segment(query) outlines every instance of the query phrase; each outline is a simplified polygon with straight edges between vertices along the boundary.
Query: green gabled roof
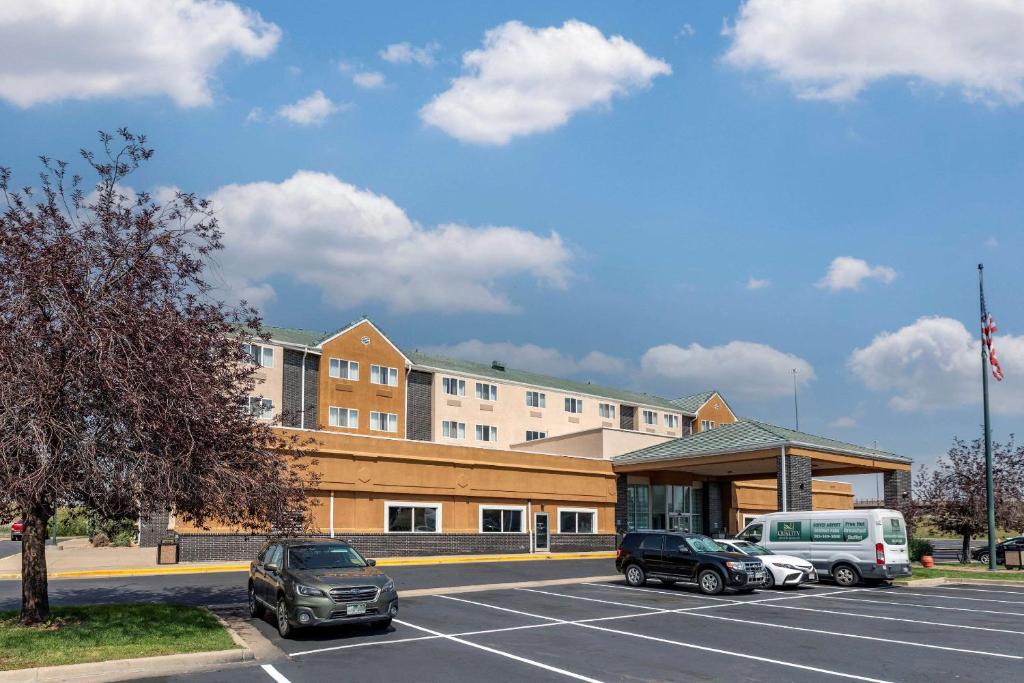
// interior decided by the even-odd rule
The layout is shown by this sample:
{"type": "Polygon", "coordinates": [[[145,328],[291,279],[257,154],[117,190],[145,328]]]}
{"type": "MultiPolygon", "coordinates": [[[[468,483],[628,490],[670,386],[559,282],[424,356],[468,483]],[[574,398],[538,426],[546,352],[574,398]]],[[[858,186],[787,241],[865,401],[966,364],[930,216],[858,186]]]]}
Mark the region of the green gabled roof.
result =
{"type": "Polygon", "coordinates": [[[323,332],[296,328],[290,328],[269,326],[265,326],[262,330],[272,340],[286,343],[313,347],[325,336],[323,332]]]}
{"type": "Polygon", "coordinates": [[[718,391],[710,391],[674,399],[671,402],[686,412],[693,414],[711,398],[718,391]]]}
{"type": "Polygon", "coordinates": [[[416,365],[454,373],[468,374],[503,381],[515,382],[563,392],[585,394],[633,405],[640,405],[659,408],[675,412],[686,412],[669,400],[662,397],[619,389],[615,389],[584,382],[565,379],[509,368],[502,370],[495,369],[491,365],[458,359],[430,355],[414,351],[405,353],[416,365]]]}
{"type": "Polygon", "coordinates": [[[794,446],[800,446],[848,455],[868,457],[910,463],[910,459],[893,453],[865,447],[749,419],[744,419],[737,422],[658,444],[612,458],[613,462],[620,464],[658,461],[715,454],[719,453],[794,446]]]}

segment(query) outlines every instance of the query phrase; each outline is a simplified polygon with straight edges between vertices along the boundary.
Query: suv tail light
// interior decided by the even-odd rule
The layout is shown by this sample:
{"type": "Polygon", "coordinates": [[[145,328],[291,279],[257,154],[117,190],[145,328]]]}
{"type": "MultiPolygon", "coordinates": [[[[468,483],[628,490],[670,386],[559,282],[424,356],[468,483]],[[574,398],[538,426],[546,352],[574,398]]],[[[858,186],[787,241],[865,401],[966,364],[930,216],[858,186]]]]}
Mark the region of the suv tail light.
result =
{"type": "Polygon", "coordinates": [[[620,559],[623,557],[624,551],[620,548],[616,550],[616,559],[620,559]]]}
{"type": "Polygon", "coordinates": [[[884,547],[882,543],[876,543],[875,547],[876,557],[876,565],[885,565],[885,554],[884,547]]]}

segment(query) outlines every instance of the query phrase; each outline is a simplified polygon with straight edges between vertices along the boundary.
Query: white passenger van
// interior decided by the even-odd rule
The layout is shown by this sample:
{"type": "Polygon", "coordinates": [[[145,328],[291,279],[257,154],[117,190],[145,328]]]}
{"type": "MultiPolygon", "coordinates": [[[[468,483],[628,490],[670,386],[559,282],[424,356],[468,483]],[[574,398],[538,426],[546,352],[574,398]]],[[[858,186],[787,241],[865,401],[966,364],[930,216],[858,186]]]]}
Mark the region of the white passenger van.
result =
{"type": "Polygon", "coordinates": [[[754,543],[781,554],[793,555],[810,561],[822,576],[829,576],[842,586],[852,586],[863,580],[869,584],[911,574],[905,522],[901,512],[887,509],[803,511],[773,513],[757,516],[736,537],[754,543]]]}

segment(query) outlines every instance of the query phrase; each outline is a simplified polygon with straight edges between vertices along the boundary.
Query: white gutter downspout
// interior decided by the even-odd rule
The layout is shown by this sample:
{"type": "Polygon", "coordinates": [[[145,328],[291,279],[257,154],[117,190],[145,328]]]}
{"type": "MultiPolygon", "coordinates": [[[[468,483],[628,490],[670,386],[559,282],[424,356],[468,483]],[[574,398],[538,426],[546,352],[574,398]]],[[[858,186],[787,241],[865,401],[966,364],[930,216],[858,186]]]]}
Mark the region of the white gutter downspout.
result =
{"type": "MultiPolygon", "coordinates": [[[[305,391],[305,374],[306,358],[308,349],[304,348],[303,350],[301,374],[300,379],[300,429],[304,429],[305,405],[304,407],[305,391]]],[[[331,513],[333,517],[333,493],[332,496],[332,508],[331,513]]],[[[333,536],[333,521],[332,523],[332,538],[333,536]]]]}
{"type": "Polygon", "coordinates": [[[333,490],[330,494],[329,524],[330,530],[330,537],[335,538],[334,506],[334,494],[333,490]]]}
{"type": "Polygon", "coordinates": [[[788,491],[786,475],[786,448],[783,444],[781,448],[779,481],[781,489],[781,512],[787,512],[787,497],[788,491]]]}

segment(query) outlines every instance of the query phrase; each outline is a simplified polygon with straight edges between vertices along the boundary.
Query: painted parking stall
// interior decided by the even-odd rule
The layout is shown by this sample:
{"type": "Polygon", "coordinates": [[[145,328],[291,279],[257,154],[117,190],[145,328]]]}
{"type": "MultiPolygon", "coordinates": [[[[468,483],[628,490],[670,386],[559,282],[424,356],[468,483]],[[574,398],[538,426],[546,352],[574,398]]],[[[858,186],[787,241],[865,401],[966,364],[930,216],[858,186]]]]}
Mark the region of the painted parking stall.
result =
{"type": "Polygon", "coordinates": [[[250,666],[177,679],[183,681],[319,681],[340,671],[362,680],[533,681],[559,680],[610,681],[714,679],[781,680],[932,681],[971,676],[981,668],[995,677],[1014,678],[1024,665],[1024,590],[983,585],[918,588],[839,588],[828,583],[800,589],[705,596],[689,588],[666,587],[654,582],[636,589],[618,581],[587,581],[573,584],[438,594],[404,599],[402,612],[388,633],[374,633],[359,629],[332,629],[281,642],[269,623],[256,625],[290,656],[274,663],[274,676],[250,666]]]}

